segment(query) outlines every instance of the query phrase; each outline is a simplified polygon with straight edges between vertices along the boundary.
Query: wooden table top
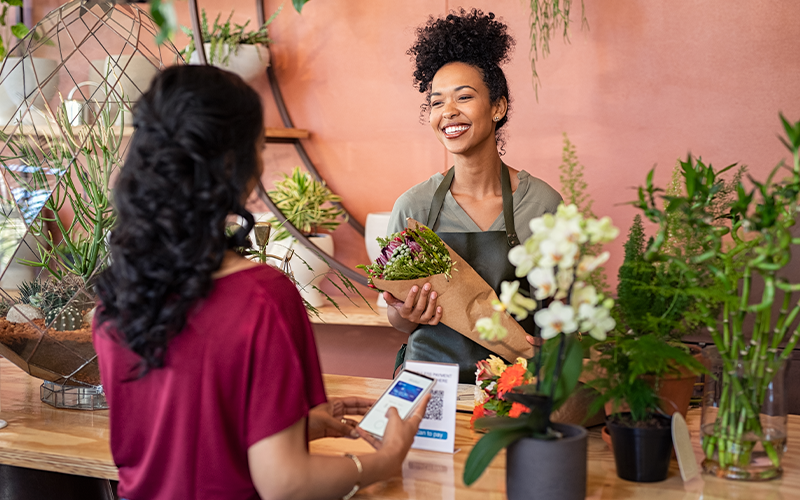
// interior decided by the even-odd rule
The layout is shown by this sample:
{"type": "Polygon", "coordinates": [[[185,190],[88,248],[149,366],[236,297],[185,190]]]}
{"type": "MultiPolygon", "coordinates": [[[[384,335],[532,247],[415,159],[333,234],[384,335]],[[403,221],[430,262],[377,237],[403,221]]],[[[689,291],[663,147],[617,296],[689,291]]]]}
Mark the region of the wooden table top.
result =
{"type": "MultiPolygon", "coordinates": [[[[9,422],[8,427],[0,430],[0,463],[38,469],[112,479],[118,478],[108,445],[108,411],[89,412],[55,409],[39,401],[40,380],[31,377],[4,359],[0,359],[0,418],[9,422]]],[[[591,429],[588,450],[588,499],[635,498],[689,500],[743,499],[784,500],[800,497],[800,416],[789,416],[788,452],[785,457],[785,471],[783,479],[761,483],[734,482],[703,475],[688,483],[682,483],[676,461],[672,462],[668,480],[657,483],[633,483],[617,478],[612,454],[600,438],[598,428],[591,429]]],[[[462,482],[463,467],[470,449],[480,436],[469,430],[469,414],[459,413],[457,417],[456,446],[460,451],[453,455],[412,450],[405,461],[403,477],[366,487],[356,498],[371,499],[474,499],[489,500],[505,498],[505,455],[502,451],[480,479],[468,489],[462,482]]],[[[351,395],[378,397],[388,385],[389,380],[325,375],[327,394],[332,397],[351,395]]],[[[365,442],[342,439],[322,439],[311,443],[312,452],[321,454],[368,453],[372,450],[365,442]]],[[[692,430],[697,458],[701,457],[698,435],[699,410],[689,412],[689,426],[692,430]]],[[[567,481],[570,471],[563,471],[567,481]]]]}
{"type": "Polygon", "coordinates": [[[321,324],[337,325],[370,326],[391,327],[387,317],[386,308],[377,307],[375,299],[370,301],[370,305],[372,309],[359,298],[353,298],[355,305],[349,301],[346,297],[337,296],[333,298],[337,301],[341,311],[337,310],[334,306],[328,305],[318,308],[319,316],[313,314],[309,314],[310,323],[321,324]]]}

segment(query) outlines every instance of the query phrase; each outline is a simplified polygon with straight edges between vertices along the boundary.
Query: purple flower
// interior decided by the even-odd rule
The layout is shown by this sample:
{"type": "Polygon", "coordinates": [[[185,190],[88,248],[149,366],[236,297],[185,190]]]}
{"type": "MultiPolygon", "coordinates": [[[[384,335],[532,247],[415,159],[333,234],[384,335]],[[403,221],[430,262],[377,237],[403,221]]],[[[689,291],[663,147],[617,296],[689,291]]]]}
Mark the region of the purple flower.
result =
{"type": "Polygon", "coordinates": [[[405,241],[406,239],[406,244],[409,248],[411,252],[412,256],[418,253],[422,250],[421,246],[414,240],[410,237],[406,235],[405,241]]]}
{"type": "Polygon", "coordinates": [[[376,263],[382,266],[386,266],[386,265],[394,252],[403,242],[400,238],[395,238],[386,246],[381,250],[381,253],[376,260],[376,263]]]}

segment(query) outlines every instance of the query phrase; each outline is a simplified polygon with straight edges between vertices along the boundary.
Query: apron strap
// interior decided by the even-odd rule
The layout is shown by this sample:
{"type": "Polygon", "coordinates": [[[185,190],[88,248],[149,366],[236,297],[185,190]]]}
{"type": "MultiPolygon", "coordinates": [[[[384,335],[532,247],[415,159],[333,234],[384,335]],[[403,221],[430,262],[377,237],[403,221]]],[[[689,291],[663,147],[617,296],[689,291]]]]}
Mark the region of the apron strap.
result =
{"type": "Polygon", "coordinates": [[[426,226],[432,230],[438,219],[445,200],[446,195],[449,190],[453,180],[455,171],[454,167],[451,167],[445,175],[443,180],[438,187],[432,199],[426,226]]]}
{"type": "MultiPolygon", "coordinates": [[[[508,244],[512,247],[519,245],[520,242],[515,229],[513,210],[513,194],[511,188],[510,176],[508,167],[503,162],[501,170],[501,185],[503,201],[503,212],[508,244]]],[[[438,187],[432,199],[426,226],[432,229],[438,220],[446,195],[449,190],[453,180],[455,171],[454,167],[451,167],[438,187]]]]}

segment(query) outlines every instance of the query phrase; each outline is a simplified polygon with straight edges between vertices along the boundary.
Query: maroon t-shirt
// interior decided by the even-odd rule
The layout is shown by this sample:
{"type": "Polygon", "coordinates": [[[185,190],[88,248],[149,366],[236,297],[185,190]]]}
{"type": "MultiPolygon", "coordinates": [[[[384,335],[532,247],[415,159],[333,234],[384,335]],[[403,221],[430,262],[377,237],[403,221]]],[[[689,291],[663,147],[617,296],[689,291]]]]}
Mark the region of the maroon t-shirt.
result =
{"type": "Polygon", "coordinates": [[[169,343],[164,368],[151,370],[144,378],[135,379],[140,358],[116,341],[108,323],[94,329],[94,344],[98,354],[102,380],[110,408],[110,441],[113,458],[119,469],[119,496],[132,500],[179,499],[258,499],[257,494],[249,473],[247,449],[260,440],[284,430],[307,415],[310,408],[326,401],[314,338],[303,304],[293,283],[280,272],[267,266],[257,266],[215,280],[214,289],[190,317],[184,330],[169,343]]]}

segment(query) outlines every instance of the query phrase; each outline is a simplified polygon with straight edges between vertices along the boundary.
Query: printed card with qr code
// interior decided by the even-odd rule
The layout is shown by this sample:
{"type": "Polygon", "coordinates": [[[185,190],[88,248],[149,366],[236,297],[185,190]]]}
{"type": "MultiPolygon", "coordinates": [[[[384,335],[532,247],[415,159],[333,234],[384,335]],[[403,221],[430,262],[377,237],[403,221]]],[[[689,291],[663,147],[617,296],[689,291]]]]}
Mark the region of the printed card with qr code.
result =
{"type": "Polygon", "coordinates": [[[459,374],[458,365],[415,361],[405,361],[405,369],[431,377],[436,380],[436,384],[431,392],[431,398],[412,447],[418,449],[454,453],[454,447],[456,407],[459,374]]]}

